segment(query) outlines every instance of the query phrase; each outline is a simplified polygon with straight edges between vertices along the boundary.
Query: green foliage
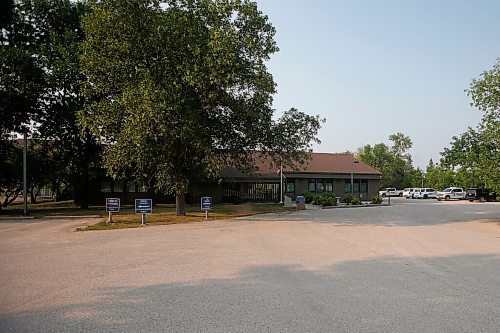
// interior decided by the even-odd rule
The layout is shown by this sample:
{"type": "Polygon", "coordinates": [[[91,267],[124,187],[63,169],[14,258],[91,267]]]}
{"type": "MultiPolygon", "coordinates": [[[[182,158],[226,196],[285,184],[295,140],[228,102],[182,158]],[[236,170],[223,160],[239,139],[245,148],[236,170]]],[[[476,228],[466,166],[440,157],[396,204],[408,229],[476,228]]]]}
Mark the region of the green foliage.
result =
{"type": "Polygon", "coordinates": [[[330,192],[324,192],[319,194],[315,194],[310,192],[304,192],[303,194],[306,203],[311,203],[315,205],[328,206],[334,206],[337,204],[335,194],[330,192]]]}
{"type": "Polygon", "coordinates": [[[500,57],[492,68],[482,73],[478,79],[472,80],[469,90],[467,90],[468,95],[473,99],[471,105],[476,107],[485,114],[477,130],[480,144],[476,149],[478,166],[476,170],[485,185],[500,193],[500,93],[500,57]]]}
{"type": "Polygon", "coordinates": [[[439,166],[431,163],[427,169],[427,176],[430,185],[438,188],[450,186],[471,187],[488,187],[500,194],[500,71],[500,59],[491,70],[483,72],[479,79],[472,80],[470,88],[466,91],[472,99],[471,105],[485,113],[478,128],[470,128],[460,135],[453,137],[449,148],[444,148],[439,166]]]}
{"type": "Polygon", "coordinates": [[[416,169],[412,169],[409,173],[406,174],[404,183],[407,185],[404,187],[421,187],[423,183],[424,177],[425,179],[424,172],[424,171],[417,167],[416,169]]]}
{"type": "Polygon", "coordinates": [[[372,197],[372,203],[375,204],[382,204],[383,200],[383,198],[381,196],[377,195],[376,195],[372,197]]]}
{"type": "Polygon", "coordinates": [[[4,135],[0,142],[0,194],[3,198],[3,202],[0,202],[0,211],[2,206],[6,206],[19,195],[22,190],[22,150],[10,136],[4,135]]]}
{"type": "MultiPolygon", "coordinates": [[[[472,99],[471,105],[476,107],[480,110],[484,112],[489,119],[498,121],[500,118],[500,57],[494,65],[492,69],[483,72],[478,79],[473,79],[467,93],[472,99]]],[[[498,136],[496,140],[500,140],[498,136]]]]}
{"type": "Polygon", "coordinates": [[[313,202],[314,198],[315,198],[315,194],[307,191],[302,194],[304,197],[306,203],[310,203],[313,202]]]}
{"type": "Polygon", "coordinates": [[[227,1],[191,1],[169,0],[164,7],[154,0],[116,0],[92,3],[92,11],[85,17],[84,24],[86,39],[83,45],[83,69],[88,78],[85,95],[94,102],[81,113],[81,123],[105,142],[104,162],[109,174],[116,178],[122,178],[129,174],[141,181],[153,180],[156,190],[167,194],[176,193],[178,208],[183,206],[182,198],[192,183],[200,179],[216,178],[224,165],[234,166],[247,171],[251,169],[255,150],[270,155],[275,163],[292,164],[292,160],[304,161],[312,141],[315,141],[321,120],[291,109],[280,119],[273,120],[272,98],[276,85],[265,64],[278,49],[274,40],[275,29],[258,9],[255,3],[243,0],[227,1]]]}
{"type": "Polygon", "coordinates": [[[42,94],[44,85],[42,69],[32,56],[29,51],[20,48],[2,45],[0,52],[0,88],[0,113],[2,117],[0,124],[0,133],[7,134],[14,131],[21,133],[25,131],[28,124],[38,116],[41,111],[39,101],[42,94]]]}
{"type": "MultiPolygon", "coordinates": [[[[425,186],[433,188],[437,190],[442,190],[448,187],[453,186],[459,186],[456,182],[453,171],[441,165],[435,164],[431,159],[426,169],[425,186]]],[[[467,186],[460,186],[462,187],[469,187],[467,186]]]]}
{"type": "Polygon", "coordinates": [[[342,202],[347,204],[358,205],[361,203],[358,197],[355,196],[350,194],[346,194],[342,199],[342,202]]]}
{"type": "Polygon", "coordinates": [[[336,201],[336,197],[334,193],[326,192],[319,194],[317,200],[319,205],[324,206],[335,206],[337,205],[336,201]]]}
{"type": "Polygon", "coordinates": [[[312,202],[313,205],[319,205],[320,203],[320,194],[314,194],[312,202]]]}
{"type": "Polygon", "coordinates": [[[455,183],[463,187],[490,187],[498,193],[500,189],[500,138],[500,59],[491,70],[484,71],[478,79],[472,80],[470,88],[466,91],[472,99],[472,104],[485,114],[477,129],[470,128],[459,136],[454,136],[449,148],[445,148],[442,153],[441,166],[452,170],[455,178],[455,183]]]}
{"type": "Polygon", "coordinates": [[[372,147],[371,145],[366,145],[358,149],[357,156],[363,162],[379,170],[383,175],[381,181],[381,188],[390,187],[403,188],[412,186],[411,179],[413,170],[411,155],[407,152],[412,146],[412,142],[410,138],[401,133],[394,134],[388,138],[394,143],[390,147],[383,143],[376,144],[372,147]]]}
{"type": "MultiPolygon", "coordinates": [[[[0,85],[7,88],[0,90],[0,113],[6,118],[1,123],[0,132],[7,133],[11,131],[22,132],[28,129],[31,133],[30,137],[43,141],[44,151],[38,151],[40,159],[48,160],[48,152],[50,152],[52,170],[57,170],[57,174],[52,173],[51,187],[60,189],[62,182],[79,191],[75,195],[79,198],[82,206],[86,206],[88,179],[100,169],[100,154],[95,138],[81,128],[77,118],[77,113],[82,110],[86,102],[81,91],[82,84],[86,79],[81,72],[81,43],[84,37],[80,22],[88,7],[85,2],[37,0],[22,0],[15,2],[11,16],[5,24],[0,55],[2,65],[0,69],[0,85]],[[46,149],[50,144],[50,151],[46,149]]],[[[33,188],[36,179],[40,179],[46,176],[40,168],[30,168],[41,174],[30,176],[33,188]]],[[[32,151],[31,156],[32,164],[38,157],[32,151]]]]}

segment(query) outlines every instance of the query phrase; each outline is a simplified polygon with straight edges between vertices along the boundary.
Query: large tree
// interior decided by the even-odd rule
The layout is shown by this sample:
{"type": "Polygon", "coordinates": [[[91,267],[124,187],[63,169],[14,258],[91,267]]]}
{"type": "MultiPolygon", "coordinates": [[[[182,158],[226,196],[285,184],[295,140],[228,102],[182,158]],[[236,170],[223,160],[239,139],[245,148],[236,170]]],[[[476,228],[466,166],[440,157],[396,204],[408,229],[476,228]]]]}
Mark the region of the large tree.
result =
{"type": "Polygon", "coordinates": [[[320,120],[292,109],[280,120],[273,119],[272,99],[276,85],[266,67],[266,62],[278,48],[273,38],[275,30],[254,2],[246,0],[169,0],[160,5],[157,0],[107,0],[92,2],[93,11],[85,18],[84,70],[88,78],[87,97],[98,100],[82,113],[82,122],[105,142],[104,160],[109,174],[116,178],[130,175],[155,187],[159,192],[176,194],[177,215],[185,215],[184,196],[193,182],[201,178],[216,178],[221,167],[228,164],[244,169],[251,165],[253,152],[267,153],[286,164],[303,160],[320,126],[320,120]]]}
{"type": "Polygon", "coordinates": [[[359,159],[381,171],[383,175],[381,182],[381,187],[395,187],[400,188],[412,186],[412,181],[415,176],[411,156],[407,151],[412,147],[412,143],[411,139],[403,134],[398,132],[389,136],[389,140],[393,142],[390,147],[384,143],[375,144],[373,147],[369,144],[359,148],[356,154],[359,159]]]}
{"type": "Polygon", "coordinates": [[[87,102],[82,91],[82,85],[85,81],[81,66],[81,47],[84,37],[81,21],[90,8],[85,2],[76,2],[68,0],[51,1],[47,0],[38,0],[34,8],[39,24],[45,24],[46,42],[39,48],[46,70],[44,74],[46,86],[46,92],[43,97],[43,111],[38,118],[38,126],[37,131],[40,137],[46,141],[44,149],[50,150],[52,161],[56,166],[57,171],[52,173],[51,187],[56,193],[60,192],[63,183],[73,191],[75,201],[83,208],[88,208],[88,190],[90,180],[98,174],[101,167],[100,160],[100,149],[94,136],[87,130],[81,128],[77,115],[83,109],[87,102]]]}
{"type": "MultiPolygon", "coordinates": [[[[57,170],[57,177],[53,177],[51,186],[59,191],[56,185],[64,183],[75,190],[75,198],[84,209],[87,205],[87,194],[88,182],[93,170],[99,167],[99,153],[95,138],[90,133],[81,130],[77,115],[86,102],[81,90],[84,77],[81,72],[80,59],[80,45],[84,37],[80,23],[82,17],[89,8],[85,3],[66,0],[22,0],[15,3],[3,26],[0,56],[2,63],[0,70],[0,109],[2,116],[2,133],[19,132],[30,130],[33,136],[45,141],[44,147],[50,146],[52,159],[52,170],[57,170]]],[[[33,172],[43,172],[34,168],[33,172]]]]}
{"type": "Polygon", "coordinates": [[[484,115],[478,129],[481,139],[481,151],[479,157],[480,171],[483,176],[486,185],[493,188],[500,195],[500,57],[492,68],[483,72],[479,78],[472,80],[470,87],[467,91],[468,95],[472,97],[472,105],[478,108],[484,115]]]}
{"type": "Polygon", "coordinates": [[[438,190],[442,190],[448,187],[453,186],[459,186],[462,184],[457,183],[454,172],[441,164],[435,163],[431,159],[426,169],[425,182],[425,186],[434,188],[438,190]]]}
{"type": "Polygon", "coordinates": [[[467,93],[472,99],[471,105],[476,107],[485,114],[477,128],[469,127],[467,131],[458,136],[453,137],[449,147],[445,148],[442,154],[441,165],[455,171],[455,181],[464,187],[474,187],[485,186],[493,188],[496,192],[500,194],[500,58],[493,68],[482,73],[478,79],[473,79],[467,93]]]}

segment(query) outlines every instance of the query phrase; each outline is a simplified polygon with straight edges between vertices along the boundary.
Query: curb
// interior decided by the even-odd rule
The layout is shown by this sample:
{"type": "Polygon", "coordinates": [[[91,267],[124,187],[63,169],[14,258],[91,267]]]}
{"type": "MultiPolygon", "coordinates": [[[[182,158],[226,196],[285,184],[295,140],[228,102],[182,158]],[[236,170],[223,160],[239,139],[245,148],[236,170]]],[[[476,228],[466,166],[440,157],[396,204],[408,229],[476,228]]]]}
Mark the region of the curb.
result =
{"type": "Polygon", "coordinates": [[[100,215],[73,215],[65,216],[61,215],[59,216],[45,216],[42,218],[47,219],[71,219],[88,218],[102,218],[102,216],[100,215]]]}
{"type": "Polygon", "coordinates": [[[34,216],[0,216],[0,220],[29,220],[36,219],[36,217],[34,216]]]}
{"type": "Polygon", "coordinates": [[[368,204],[366,205],[351,205],[333,206],[327,206],[319,208],[321,209],[332,209],[349,208],[356,208],[375,207],[389,207],[389,205],[385,204],[368,204]]]}

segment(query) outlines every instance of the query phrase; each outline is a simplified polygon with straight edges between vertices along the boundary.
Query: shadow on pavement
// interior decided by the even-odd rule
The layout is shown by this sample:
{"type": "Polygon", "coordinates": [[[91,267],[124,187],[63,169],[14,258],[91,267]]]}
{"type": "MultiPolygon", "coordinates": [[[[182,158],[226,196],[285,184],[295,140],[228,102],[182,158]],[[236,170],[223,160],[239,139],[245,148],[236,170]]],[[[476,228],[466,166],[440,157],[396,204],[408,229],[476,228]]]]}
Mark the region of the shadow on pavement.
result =
{"type": "Polygon", "coordinates": [[[469,255],[465,256],[389,258],[346,262],[321,271],[306,271],[290,266],[261,266],[250,269],[231,279],[206,280],[190,284],[166,284],[137,288],[102,288],[93,302],[78,302],[59,307],[46,307],[36,311],[0,315],[0,331],[5,332],[86,332],[90,331],[101,332],[270,332],[395,332],[498,332],[500,325],[500,259],[492,255],[469,255]]]}
{"type": "Polygon", "coordinates": [[[240,221],[291,221],[309,223],[320,223],[335,224],[341,226],[426,226],[465,222],[478,221],[488,223],[500,223],[500,203],[470,204],[466,204],[458,205],[435,202],[429,202],[421,204],[397,204],[390,206],[326,209],[318,209],[293,212],[289,214],[281,216],[270,214],[239,218],[240,221]]]}

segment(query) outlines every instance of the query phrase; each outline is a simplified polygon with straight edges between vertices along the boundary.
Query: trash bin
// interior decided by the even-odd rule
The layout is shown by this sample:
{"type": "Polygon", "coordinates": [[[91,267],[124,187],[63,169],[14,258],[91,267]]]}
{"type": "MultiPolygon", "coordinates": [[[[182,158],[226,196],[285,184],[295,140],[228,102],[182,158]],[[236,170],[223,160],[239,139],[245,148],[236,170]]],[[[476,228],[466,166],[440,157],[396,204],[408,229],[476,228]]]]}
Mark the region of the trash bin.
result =
{"type": "Polygon", "coordinates": [[[305,197],[303,196],[298,196],[296,197],[296,201],[297,209],[300,210],[305,210],[305,197]]]}
{"type": "Polygon", "coordinates": [[[336,205],[338,206],[341,202],[341,197],[336,197],[336,205]]]}

